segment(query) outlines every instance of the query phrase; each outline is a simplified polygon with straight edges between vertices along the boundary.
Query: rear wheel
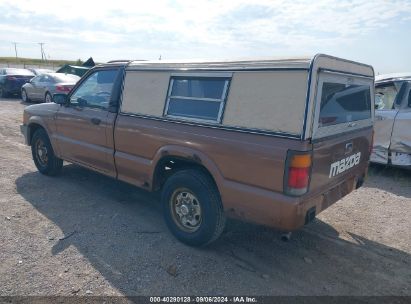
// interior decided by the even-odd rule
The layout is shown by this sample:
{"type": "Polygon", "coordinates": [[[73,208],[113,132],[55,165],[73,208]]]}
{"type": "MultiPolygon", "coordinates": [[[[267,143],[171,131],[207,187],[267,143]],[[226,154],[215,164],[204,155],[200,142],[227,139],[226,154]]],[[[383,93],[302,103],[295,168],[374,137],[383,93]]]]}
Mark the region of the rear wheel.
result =
{"type": "Polygon", "coordinates": [[[45,96],[45,101],[46,103],[50,103],[54,101],[53,100],[51,95],[48,91],[45,96]]]}
{"type": "Polygon", "coordinates": [[[33,159],[36,166],[40,173],[51,176],[54,176],[60,173],[63,164],[63,160],[55,156],[54,152],[49,139],[48,135],[44,129],[37,129],[34,134],[31,143],[31,147],[33,159]]]}
{"type": "Polygon", "coordinates": [[[22,89],[21,93],[21,97],[23,102],[30,102],[30,98],[29,100],[27,93],[25,89],[22,89]]]}
{"type": "Polygon", "coordinates": [[[1,88],[0,86],[0,97],[5,98],[6,98],[8,94],[7,93],[2,86],[1,88]]]}
{"type": "Polygon", "coordinates": [[[170,230],[177,239],[186,244],[193,246],[204,246],[216,240],[221,234],[224,229],[225,223],[225,218],[219,193],[217,187],[209,176],[199,170],[191,169],[182,170],[169,177],[164,186],[162,193],[162,200],[164,216],[167,225],[170,230]]]}

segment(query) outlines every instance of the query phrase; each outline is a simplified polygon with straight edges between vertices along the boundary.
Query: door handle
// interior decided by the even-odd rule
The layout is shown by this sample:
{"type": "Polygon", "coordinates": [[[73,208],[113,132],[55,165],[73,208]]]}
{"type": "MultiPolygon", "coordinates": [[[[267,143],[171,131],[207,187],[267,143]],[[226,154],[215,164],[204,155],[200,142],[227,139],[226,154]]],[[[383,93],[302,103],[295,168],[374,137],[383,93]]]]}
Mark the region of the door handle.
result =
{"type": "Polygon", "coordinates": [[[101,119],[97,118],[92,118],[91,121],[93,124],[98,125],[101,123],[101,119]]]}

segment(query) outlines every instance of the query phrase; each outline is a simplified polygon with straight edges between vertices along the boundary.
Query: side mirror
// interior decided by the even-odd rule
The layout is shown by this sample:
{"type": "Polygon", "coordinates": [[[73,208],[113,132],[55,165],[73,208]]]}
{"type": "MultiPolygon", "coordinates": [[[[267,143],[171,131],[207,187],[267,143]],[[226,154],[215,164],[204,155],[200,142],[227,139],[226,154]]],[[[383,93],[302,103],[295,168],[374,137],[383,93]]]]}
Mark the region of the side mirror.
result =
{"type": "Polygon", "coordinates": [[[57,104],[64,105],[66,105],[68,102],[68,98],[66,94],[63,94],[59,93],[57,94],[53,94],[53,102],[57,104]]]}
{"type": "Polygon", "coordinates": [[[411,91],[409,92],[408,101],[408,107],[410,107],[411,109],[411,91]]]}

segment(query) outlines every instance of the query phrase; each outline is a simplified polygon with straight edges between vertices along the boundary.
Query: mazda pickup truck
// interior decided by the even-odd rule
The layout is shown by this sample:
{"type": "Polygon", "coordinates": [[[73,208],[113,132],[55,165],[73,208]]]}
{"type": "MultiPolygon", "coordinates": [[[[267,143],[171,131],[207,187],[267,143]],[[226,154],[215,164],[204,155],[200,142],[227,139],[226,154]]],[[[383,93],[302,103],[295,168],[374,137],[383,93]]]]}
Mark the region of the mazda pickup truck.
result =
{"type": "Polygon", "coordinates": [[[372,66],[320,54],[309,58],[269,59],[206,62],[200,61],[146,61],[116,62],[96,66],[86,73],[68,95],[54,94],[53,102],[25,107],[21,130],[32,151],[34,162],[40,173],[53,176],[61,172],[63,161],[77,164],[149,191],[160,191],[165,221],[175,237],[184,243],[195,246],[205,245],[217,239],[223,230],[226,217],[234,217],[291,232],[312,221],[321,211],[362,185],[366,175],[372,144],[374,112],[374,72],[372,66]]]}

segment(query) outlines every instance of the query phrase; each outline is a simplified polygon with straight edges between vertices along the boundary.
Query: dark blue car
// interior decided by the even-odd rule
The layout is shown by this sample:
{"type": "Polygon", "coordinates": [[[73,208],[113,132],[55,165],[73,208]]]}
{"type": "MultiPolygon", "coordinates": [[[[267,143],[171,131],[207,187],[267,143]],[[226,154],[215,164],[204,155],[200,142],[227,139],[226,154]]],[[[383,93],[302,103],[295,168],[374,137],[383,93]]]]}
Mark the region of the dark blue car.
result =
{"type": "Polygon", "coordinates": [[[0,97],[6,97],[12,94],[21,94],[21,87],[26,83],[30,81],[35,75],[30,71],[26,69],[14,68],[2,68],[0,71],[0,97]]]}

